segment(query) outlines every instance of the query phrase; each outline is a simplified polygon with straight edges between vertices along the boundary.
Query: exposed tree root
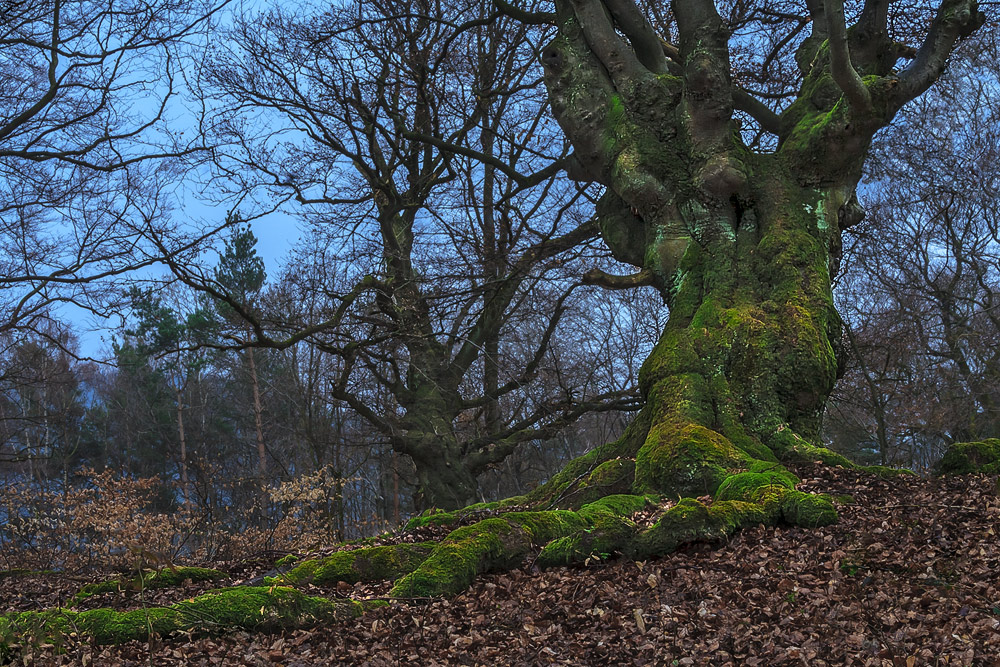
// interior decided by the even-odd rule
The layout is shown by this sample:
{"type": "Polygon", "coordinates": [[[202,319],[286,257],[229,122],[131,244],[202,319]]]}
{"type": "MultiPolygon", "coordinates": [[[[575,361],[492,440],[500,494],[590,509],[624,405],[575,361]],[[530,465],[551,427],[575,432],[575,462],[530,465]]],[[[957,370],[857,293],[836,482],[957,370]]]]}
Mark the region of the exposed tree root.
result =
{"type": "MultiPolygon", "coordinates": [[[[452,513],[431,512],[410,522],[412,526],[455,523],[486,512],[492,516],[456,529],[439,542],[367,547],[304,561],[286,573],[266,580],[270,586],[221,589],[170,606],[120,612],[105,609],[77,612],[66,609],[0,615],[0,646],[12,636],[50,637],[71,633],[92,637],[96,643],[116,643],[182,631],[209,633],[235,629],[266,630],[287,629],[358,616],[369,606],[385,602],[365,603],[308,596],[290,586],[395,580],[390,597],[409,599],[454,595],[466,589],[482,573],[513,569],[529,560],[541,567],[573,564],[618,553],[637,560],[665,555],[688,543],[720,541],[745,526],[783,522],[810,528],[836,522],[836,513],[829,497],[804,493],[794,489],[799,480],[778,461],[753,459],[706,428],[696,443],[722,449],[730,457],[725,468],[713,453],[701,458],[681,456],[657,463],[668,479],[681,478],[700,486],[722,469],[721,482],[701,498],[683,497],[674,502],[664,493],[605,493],[649,487],[637,474],[637,462],[628,456],[630,435],[571,462],[548,483],[527,497],[466,508],[452,513]],[[657,505],[666,509],[651,523],[636,524],[635,515],[657,505]],[[539,510],[503,512],[503,508],[530,504],[539,510]]],[[[786,451],[792,459],[824,460],[854,468],[848,460],[794,438],[786,451]]],[[[120,581],[85,587],[83,594],[123,588],[120,581]]],[[[148,586],[172,584],[165,572],[142,580],[148,586]]]]}
{"type": "Polygon", "coordinates": [[[201,633],[229,631],[239,629],[266,631],[302,627],[326,621],[344,620],[358,616],[368,607],[384,603],[366,603],[307,596],[291,587],[240,587],[211,591],[200,596],[166,607],[153,607],[124,612],[101,609],[79,612],[61,608],[37,612],[12,613],[0,616],[0,654],[17,642],[57,643],[59,638],[74,633],[92,638],[96,644],[114,644],[182,631],[201,633]]]}
{"type": "Polygon", "coordinates": [[[130,579],[113,579],[97,583],[84,585],[73,599],[73,604],[77,604],[87,598],[97,594],[124,591],[136,591],[171,587],[180,585],[186,581],[198,582],[207,581],[216,581],[227,578],[224,573],[213,569],[194,567],[174,567],[156,571],[144,572],[130,579]]]}
{"type": "Polygon", "coordinates": [[[403,544],[371,547],[354,550],[337,552],[321,559],[311,559],[303,562],[284,574],[266,579],[266,583],[296,586],[305,584],[328,585],[344,582],[350,583],[394,580],[413,571],[430,555],[435,545],[431,543],[403,544]]]}
{"type": "MultiPolygon", "coordinates": [[[[468,588],[479,574],[516,568],[530,559],[538,566],[566,565],[618,553],[638,560],[665,555],[690,542],[717,541],[748,525],[785,523],[812,528],[836,522],[837,515],[829,496],[802,493],[795,488],[799,481],[778,459],[820,461],[854,468],[847,459],[795,436],[790,429],[778,429],[766,446],[718,416],[706,419],[714,428],[701,426],[698,406],[682,398],[700,381],[695,375],[676,383],[674,400],[650,402],[620,439],[570,462],[560,473],[528,496],[472,506],[453,512],[429,512],[411,521],[408,526],[451,525],[484,515],[485,519],[456,528],[438,543],[399,544],[347,550],[303,562],[282,575],[265,580],[271,586],[222,589],[170,606],[123,612],[101,609],[79,612],[64,609],[0,615],[0,647],[10,637],[28,631],[43,637],[73,632],[92,637],[96,643],[115,643],[181,631],[220,632],[236,628],[269,630],[293,628],[360,615],[369,604],[307,596],[293,586],[382,581],[395,581],[390,597],[409,599],[454,595],[468,588]],[[653,522],[636,523],[634,516],[650,507],[663,508],[653,522]]],[[[163,571],[129,583],[147,587],[169,585],[185,578],[214,578],[215,571],[178,571],[177,575],[163,571]]],[[[116,581],[85,588],[81,595],[124,587],[116,581]]]]}

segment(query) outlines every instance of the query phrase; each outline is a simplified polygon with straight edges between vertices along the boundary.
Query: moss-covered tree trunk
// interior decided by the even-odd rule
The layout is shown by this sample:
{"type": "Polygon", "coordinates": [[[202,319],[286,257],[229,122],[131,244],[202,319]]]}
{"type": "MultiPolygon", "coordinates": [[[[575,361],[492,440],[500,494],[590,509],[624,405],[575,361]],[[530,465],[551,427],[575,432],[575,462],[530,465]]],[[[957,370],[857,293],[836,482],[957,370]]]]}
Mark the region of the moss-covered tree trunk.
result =
{"type": "MultiPolygon", "coordinates": [[[[678,42],[667,44],[630,0],[568,0],[556,2],[558,36],[542,53],[553,110],[575,149],[570,176],[606,186],[597,210],[602,234],[617,259],[638,268],[630,277],[590,271],[587,280],[615,288],[646,284],[659,289],[671,311],[664,333],[639,374],[646,407],[624,438],[584,459],[593,469],[613,459],[630,461],[609,489],[684,495],[712,494],[727,477],[760,461],[774,461],[798,451],[813,456],[823,407],[837,377],[841,324],[833,305],[831,281],[838,267],[842,231],[862,216],[854,194],[871,140],[904,103],[921,92],[939,75],[953,43],[983,22],[973,2],[945,0],[925,45],[917,52],[891,40],[886,29],[887,3],[869,2],[857,25],[847,31],[841,2],[813,9],[812,33],[795,53],[803,78],[798,98],[778,115],[732,82],[727,28],[710,0],[673,2],[678,42]],[[773,137],[774,151],[750,151],[733,112],[745,110],[773,137]],[[900,56],[915,57],[912,65],[898,75],[892,68],[900,56]]],[[[569,468],[577,487],[587,483],[578,463],[569,468]]],[[[564,474],[546,493],[566,494],[564,474]]]]}

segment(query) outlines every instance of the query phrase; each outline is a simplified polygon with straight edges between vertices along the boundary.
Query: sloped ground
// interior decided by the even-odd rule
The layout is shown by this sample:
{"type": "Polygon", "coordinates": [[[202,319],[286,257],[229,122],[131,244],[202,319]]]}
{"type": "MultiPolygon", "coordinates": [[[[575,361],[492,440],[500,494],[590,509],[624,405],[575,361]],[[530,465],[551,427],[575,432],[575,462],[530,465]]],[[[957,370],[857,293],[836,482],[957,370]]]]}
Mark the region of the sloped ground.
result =
{"type": "MultiPolygon", "coordinates": [[[[157,639],[114,647],[92,647],[67,638],[61,655],[46,647],[32,649],[28,664],[161,665],[534,665],[538,664],[791,665],[1000,665],[1000,502],[995,478],[975,475],[930,481],[907,477],[888,479],[846,470],[807,466],[794,470],[803,480],[800,490],[852,495],[856,505],[842,497],[840,523],[823,529],[757,528],[742,531],[724,545],[696,545],[662,559],[642,563],[595,559],[585,568],[537,571],[532,568],[480,578],[472,589],[455,598],[418,606],[396,603],[366,614],[358,620],[278,635],[240,634],[225,637],[157,639]]],[[[81,583],[52,574],[0,580],[0,607],[4,610],[51,606],[71,597],[81,583]]],[[[383,596],[386,586],[341,584],[337,589],[307,589],[309,594],[358,598],[383,596]]],[[[145,605],[165,604],[203,592],[204,584],[146,593],[145,605]]],[[[233,574],[233,584],[257,575],[270,564],[264,562],[214,565],[233,574]]],[[[100,604],[126,610],[143,605],[136,592],[101,595],[100,604]]],[[[403,535],[383,541],[431,539],[426,528],[418,535],[403,535]]]]}

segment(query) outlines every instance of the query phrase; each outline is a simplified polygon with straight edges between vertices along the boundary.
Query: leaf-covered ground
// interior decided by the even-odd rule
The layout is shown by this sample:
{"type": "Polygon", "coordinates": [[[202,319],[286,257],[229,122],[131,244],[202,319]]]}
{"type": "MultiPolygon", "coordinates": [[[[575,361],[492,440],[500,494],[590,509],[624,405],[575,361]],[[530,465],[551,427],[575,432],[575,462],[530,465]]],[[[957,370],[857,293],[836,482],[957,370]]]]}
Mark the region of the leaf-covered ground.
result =
{"type": "MultiPolygon", "coordinates": [[[[219,637],[157,639],[114,647],[93,647],[67,637],[62,655],[49,647],[34,648],[27,664],[162,665],[536,665],[540,664],[789,665],[1000,665],[1000,500],[995,478],[972,476],[935,480],[901,477],[888,480],[847,470],[807,466],[797,469],[804,490],[853,496],[855,504],[842,497],[840,523],[823,529],[759,528],[742,531],[724,545],[697,545],[648,563],[595,558],[586,568],[542,570],[531,568],[481,577],[469,591],[455,598],[419,605],[394,603],[354,621],[279,635],[241,634],[219,637]]],[[[50,607],[70,598],[82,582],[53,574],[0,580],[0,604],[3,610],[50,607]]],[[[208,583],[179,588],[135,593],[105,594],[88,603],[123,609],[170,603],[203,592],[208,583]]],[[[337,589],[310,589],[311,594],[360,598],[384,595],[387,586],[341,584],[337,589]]],[[[257,562],[218,564],[237,584],[262,573],[271,563],[262,558],[257,562]]],[[[429,539],[434,528],[394,537],[386,541],[429,539]]]]}

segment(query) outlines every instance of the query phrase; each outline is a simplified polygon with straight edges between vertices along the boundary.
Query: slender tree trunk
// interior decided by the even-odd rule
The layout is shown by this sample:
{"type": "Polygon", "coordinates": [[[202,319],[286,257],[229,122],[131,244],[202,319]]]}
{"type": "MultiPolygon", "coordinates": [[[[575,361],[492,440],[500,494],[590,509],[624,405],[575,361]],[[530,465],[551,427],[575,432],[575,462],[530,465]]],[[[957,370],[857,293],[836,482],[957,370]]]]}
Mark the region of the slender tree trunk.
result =
{"type": "Polygon", "coordinates": [[[187,465],[186,433],[184,423],[183,393],[182,389],[176,389],[176,414],[180,451],[180,471],[182,494],[182,503],[186,511],[191,511],[191,496],[187,465]]]}
{"type": "Polygon", "coordinates": [[[878,443],[880,455],[880,465],[888,465],[888,452],[889,448],[885,402],[882,392],[872,375],[860,350],[852,329],[848,326],[845,330],[853,355],[857,359],[860,370],[868,387],[871,400],[871,405],[876,422],[876,438],[878,443]]]}
{"type": "Polygon", "coordinates": [[[259,382],[253,348],[248,348],[247,353],[247,360],[252,389],[256,439],[258,456],[258,475],[262,485],[266,481],[267,459],[267,454],[262,425],[262,406],[259,388],[259,382]]]}
{"type": "MultiPolygon", "coordinates": [[[[481,209],[483,232],[483,254],[485,275],[488,285],[483,294],[483,308],[489,308],[498,296],[498,287],[502,272],[500,262],[501,241],[498,237],[497,220],[497,211],[494,205],[495,193],[495,168],[487,163],[484,168],[481,209]]],[[[494,329],[486,335],[483,344],[483,386],[484,396],[493,397],[486,402],[484,410],[485,433],[491,433],[500,431],[500,415],[499,402],[496,396],[499,385],[499,330],[494,329]]],[[[492,127],[483,127],[481,134],[481,148],[484,154],[490,155],[494,153],[495,135],[492,127]]],[[[487,117],[487,124],[494,119],[487,117]]]]}
{"type": "Polygon", "coordinates": [[[398,526],[401,522],[399,484],[398,461],[398,454],[393,450],[391,457],[393,484],[393,517],[392,521],[394,526],[398,526]]]}

